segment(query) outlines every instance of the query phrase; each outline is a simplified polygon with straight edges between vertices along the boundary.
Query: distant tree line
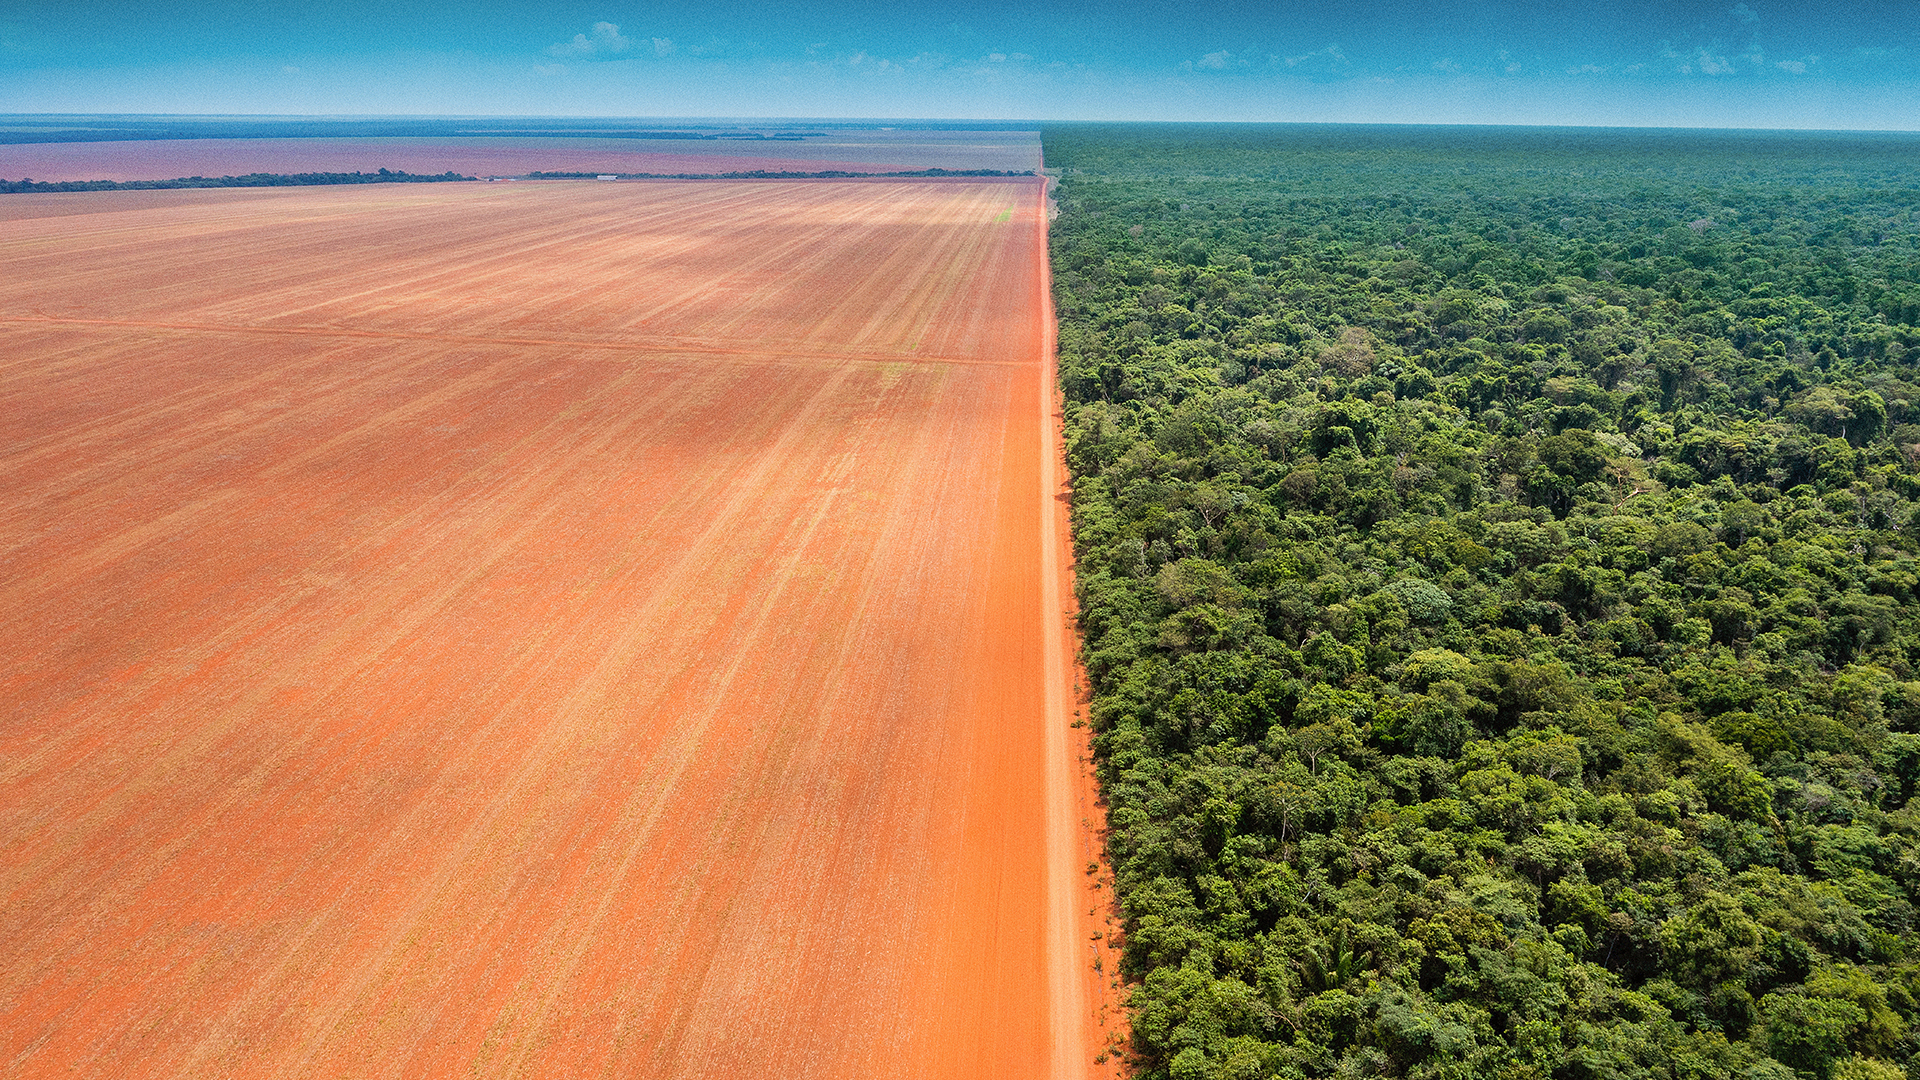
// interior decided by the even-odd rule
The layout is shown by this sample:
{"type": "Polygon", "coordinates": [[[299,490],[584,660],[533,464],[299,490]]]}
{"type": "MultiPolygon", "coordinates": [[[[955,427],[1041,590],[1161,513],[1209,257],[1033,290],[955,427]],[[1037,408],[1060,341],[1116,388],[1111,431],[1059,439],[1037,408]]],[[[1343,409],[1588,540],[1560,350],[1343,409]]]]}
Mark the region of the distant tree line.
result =
{"type": "Polygon", "coordinates": [[[416,174],[382,168],[375,172],[313,172],[286,174],[254,173],[239,176],[205,177],[197,176],[155,181],[34,181],[30,179],[11,181],[0,179],[0,194],[134,190],[311,186],[382,183],[430,183],[464,181],[476,181],[476,177],[458,174],[452,171],[441,174],[416,174]]]}
{"type": "Polygon", "coordinates": [[[1086,669],[1125,942],[1136,1060],[1148,1077],[1920,1078],[1920,376],[1920,139],[1908,137],[1395,129],[1057,126],[1043,133],[1047,165],[1062,172],[1052,243],[1086,669]]]}
{"type": "Polygon", "coordinates": [[[1020,172],[987,169],[955,170],[934,168],[922,170],[886,172],[860,172],[833,170],[815,171],[779,171],[757,170],[710,173],[605,173],[534,171],[523,175],[523,179],[591,179],[605,175],[614,175],[621,179],[829,179],[971,177],[1014,177],[1035,175],[1032,170],[1020,172]]]}
{"type": "MultiPolygon", "coordinates": [[[[0,136],[0,145],[28,143],[226,139],[345,138],[405,138],[428,139],[469,138],[477,136],[705,141],[724,139],[795,141],[824,137],[834,131],[874,130],[872,122],[831,122],[788,129],[770,125],[746,129],[697,123],[670,125],[615,118],[436,118],[267,118],[106,115],[33,116],[9,115],[0,136]]],[[[905,131],[1030,131],[1031,122],[933,121],[892,121],[885,127],[905,131]]]]}

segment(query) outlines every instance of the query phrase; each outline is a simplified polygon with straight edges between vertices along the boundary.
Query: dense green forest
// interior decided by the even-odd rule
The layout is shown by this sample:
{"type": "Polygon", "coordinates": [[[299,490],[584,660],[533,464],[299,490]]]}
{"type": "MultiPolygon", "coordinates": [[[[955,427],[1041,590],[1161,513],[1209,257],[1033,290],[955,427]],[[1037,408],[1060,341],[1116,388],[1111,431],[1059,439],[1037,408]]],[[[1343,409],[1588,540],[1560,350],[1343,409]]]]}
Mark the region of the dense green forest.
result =
{"type": "Polygon", "coordinates": [[[1051,236],[1086,662],[1133,1008],[1133,1054],[1147,1077],[1920,1077],[1920,557],[1920,136],[1083,124],[1043,133],[1061,211],[1051,236]]]}

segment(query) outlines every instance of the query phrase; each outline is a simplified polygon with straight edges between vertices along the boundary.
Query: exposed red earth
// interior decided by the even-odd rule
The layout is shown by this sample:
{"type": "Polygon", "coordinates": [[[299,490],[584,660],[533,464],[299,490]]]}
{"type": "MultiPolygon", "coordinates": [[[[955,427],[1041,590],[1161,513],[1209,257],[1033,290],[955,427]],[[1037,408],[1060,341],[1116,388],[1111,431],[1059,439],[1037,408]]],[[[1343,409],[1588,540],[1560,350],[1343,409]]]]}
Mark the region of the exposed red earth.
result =
{"type": "Polygon", "coordinates": [[[1096,1074],[1098,911],[1072,692],[1040,185],[1020,182],[446,185],[9,197],[0,207],[0,788],[0,1076],[1076,1077],[1096,1074]]]}
{"type": "Polygon", "coordinates": [[[465,139],[391,138],[216,139],[0,144],[0,178],[48,181],[95,180],[129,181],[268,173],[376,171],[381,168],[429,175],[448,171],[477,176],[515,176],[537,171],[678,174],[741,172],[899,172],[932,168],[1019,171],[1038,168],[1038,152],[1029,132],[918,132],[845,134],[803,141],[655,141],[626,139],[497,137],[465,139]]]}

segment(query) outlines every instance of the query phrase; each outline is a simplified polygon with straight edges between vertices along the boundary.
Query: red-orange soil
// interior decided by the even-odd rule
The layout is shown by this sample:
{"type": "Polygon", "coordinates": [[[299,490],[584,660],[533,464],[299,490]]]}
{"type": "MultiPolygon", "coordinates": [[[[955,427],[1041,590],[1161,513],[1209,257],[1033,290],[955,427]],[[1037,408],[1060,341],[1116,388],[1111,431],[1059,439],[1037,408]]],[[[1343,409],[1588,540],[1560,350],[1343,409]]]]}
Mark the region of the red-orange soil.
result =
{"type": "Polygon", "coordinates": [[[1091,1075],[1098,1041],[1084,819],[1087,786],[1065,723],[1073,703],[1049,383],[1041,189],[1033,183],[586,184],[340,188],[96,199],[63,217],[0,201],[0,1072],[4,1076],[1030,1077],[1091,1075]]]}

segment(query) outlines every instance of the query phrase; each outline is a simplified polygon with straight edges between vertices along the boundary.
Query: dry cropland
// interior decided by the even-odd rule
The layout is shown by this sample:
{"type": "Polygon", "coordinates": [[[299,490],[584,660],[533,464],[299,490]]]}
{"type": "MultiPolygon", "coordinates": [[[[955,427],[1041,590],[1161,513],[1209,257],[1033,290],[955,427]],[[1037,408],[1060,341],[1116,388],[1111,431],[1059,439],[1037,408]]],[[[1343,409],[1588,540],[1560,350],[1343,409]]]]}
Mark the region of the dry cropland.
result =
{"type": "Polygon", "coordinates": [[[449,184],[9,197],[0,215],[0,795],[0,1077],[1063,1077],[1087,1074],[1098,1048],[1085,821],[1095,815],[1074,732],[1064,516],[1053,418],[1042,186],[1020,181],[449,184]]]}

